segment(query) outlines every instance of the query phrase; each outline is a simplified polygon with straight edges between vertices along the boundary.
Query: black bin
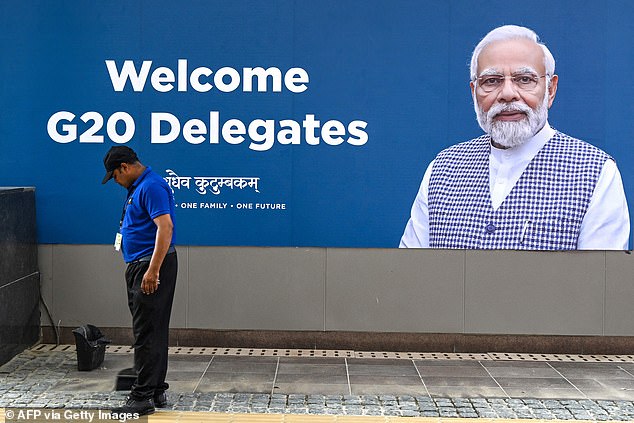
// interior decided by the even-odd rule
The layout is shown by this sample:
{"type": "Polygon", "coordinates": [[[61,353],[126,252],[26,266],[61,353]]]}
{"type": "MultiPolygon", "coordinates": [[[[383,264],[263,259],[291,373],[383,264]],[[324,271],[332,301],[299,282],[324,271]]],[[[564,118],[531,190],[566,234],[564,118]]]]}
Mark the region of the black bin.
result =
{"type": "Polygon", "coordinates": [[[90,371],[100,366],[104,361],[106,345],[112,342],[106,338],[98,328],[88,323],[72,331],[75,337],[78,368],[79,371],[90,371]]]}

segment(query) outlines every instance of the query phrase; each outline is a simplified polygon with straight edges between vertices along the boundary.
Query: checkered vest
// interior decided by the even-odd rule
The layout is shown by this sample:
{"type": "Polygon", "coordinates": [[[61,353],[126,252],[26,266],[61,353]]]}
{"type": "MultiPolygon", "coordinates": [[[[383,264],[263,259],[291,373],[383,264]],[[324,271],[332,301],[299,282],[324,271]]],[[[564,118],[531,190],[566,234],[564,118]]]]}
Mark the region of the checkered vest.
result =
{"type": "Polygon", "coordinates": [[[490,196],[489,173],[490,135],[486,135],[451,147],[441,152],[434,161],[428,192],[430,246],[434,248],[543,250],[576,250],[581,225],[603,165],[610,156],[590,144],[556,132],[529,164],[508,196],[497,210],[493,209],[490,196]]]}

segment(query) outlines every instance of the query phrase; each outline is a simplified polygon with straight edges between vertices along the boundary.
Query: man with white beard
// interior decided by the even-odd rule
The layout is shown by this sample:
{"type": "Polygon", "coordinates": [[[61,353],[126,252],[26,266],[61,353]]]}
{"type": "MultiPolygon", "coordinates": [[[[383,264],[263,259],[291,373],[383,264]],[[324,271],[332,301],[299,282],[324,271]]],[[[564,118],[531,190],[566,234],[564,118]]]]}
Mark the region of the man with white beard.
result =
{"type": "Polygon", "coordinates": [[[455,145],[441,152],[427,168],[400,243],[400,248],[430,248],[552,250],[596,249],[607,250],[623,250],[628,248],[629,230],[629,215],[621,178],[614,160],[598,148],[557,131],[549,125],[547,118],[557,90],[558,77],[555,73],[555,61],[551,53],[531,29],[508,25],[494,29],[481,40],[474,50],[471,62],[471,89],[478,122],[486,134],[476,139],[455,145]]]}

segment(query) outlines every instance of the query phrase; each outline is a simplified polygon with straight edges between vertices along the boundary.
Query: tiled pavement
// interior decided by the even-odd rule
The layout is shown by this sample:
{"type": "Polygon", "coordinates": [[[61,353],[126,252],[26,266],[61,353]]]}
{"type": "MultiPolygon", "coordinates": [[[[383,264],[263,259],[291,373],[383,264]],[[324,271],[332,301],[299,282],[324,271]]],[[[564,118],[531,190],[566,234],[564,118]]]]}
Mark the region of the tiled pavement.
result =
{"type": "MultiPolygon", "coordinates": [[[[231,413],[267,413],[399,416],[529,419],[634,420],[634,361],[620,360],[609,362],[529,361],[484,359],[458,360],[394,359],[345,357],[296,357],[171,354],[168,377],[171,410],[231,413]]],[[[77,372],[75,351],[71,349],[67,351],[26,351],[0,368],[0,407],[108,409],[121,401],[126,393],[113,391],[116,373],[132,364],[132,353],[107,353],[102,367],[89,372],[77,372]]]]}

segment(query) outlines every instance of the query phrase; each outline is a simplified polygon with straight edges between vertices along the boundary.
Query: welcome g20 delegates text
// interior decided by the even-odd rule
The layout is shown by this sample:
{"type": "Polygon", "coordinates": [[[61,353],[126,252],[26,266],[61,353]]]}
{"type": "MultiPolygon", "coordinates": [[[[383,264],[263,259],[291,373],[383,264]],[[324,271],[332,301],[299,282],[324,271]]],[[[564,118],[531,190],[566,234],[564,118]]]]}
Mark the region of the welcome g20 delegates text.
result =
{"type": "MultiPolygon", "coordinates": [[[[228,119],[221,123],[220,111],[210,111],[199,117],[183,121],[172,112],[150,112],[151,144],[166,144],[176,141],[180,137],[190,144],[219,144],[221,140],[229,144],[238,145],[249,139],[249,149],[256,151],[268,151],[276,143],[283,145],[319,145],[321,141],[334,147],[345,143],[355,146],[362,146],[368,142],[367,121],[354,120],[346,124],[338,120],[328,120],[322,124],[313,114],[307,113],[301,122],[291,119],[275,120],[258,118],[246,123],[239,119],[228,119]]],[[[197,67],[190,71],[187,59],[178,59],[175,71],[165,66],[153,67],[153,61],[145,60],[138,69],[133,60],[125,60],[119,68],[114,60],[105,60],[110,81],[115,92],[123,92],[128,86],[135,92],[142,92],[150,87],[158,93],[195,91],[199,93],[207,93],[215,90],[222,93],[243,92],[266,92],[281,93],[285,90],[296,95],[307,91],[310,80],[307,70],[297,67],[288,69],[283,73],[278,67],[245,67],[240,70],[229,67],[222,67],[215,71],[207,67],[197,67]]],[[[55,113],[48,120],[47,128],[50,138],[58,143],[69,143],[77,140],[81,143],[104,143],[106,139],[118,144],[124,144],[133,139],[136,129],[135,119],[126,111],[119,111],[105,117],[98,111],[88,111],[82,114],[77,122],[75,113],[63,110],[55,113]],[[104,134],[104,119],[106,124],[104,134]]]]}

